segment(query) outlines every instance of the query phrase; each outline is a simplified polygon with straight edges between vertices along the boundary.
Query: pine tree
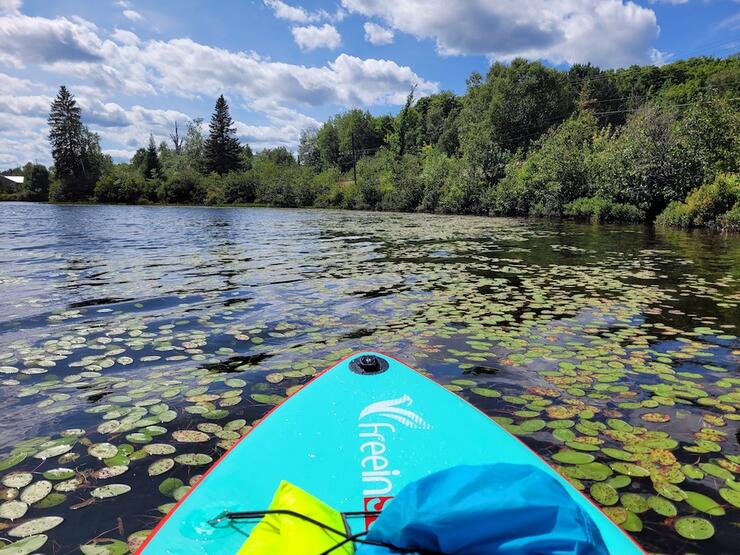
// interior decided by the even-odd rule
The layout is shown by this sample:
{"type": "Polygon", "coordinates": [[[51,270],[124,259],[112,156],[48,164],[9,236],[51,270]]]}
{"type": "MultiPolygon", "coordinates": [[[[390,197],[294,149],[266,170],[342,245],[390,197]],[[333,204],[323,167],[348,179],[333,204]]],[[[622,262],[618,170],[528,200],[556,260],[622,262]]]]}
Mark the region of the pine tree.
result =
{"type": "Polygon", "coordinates": [[[51,106],[48,122],[50,128],[49,137],[56,175],[68,191],[67,195],[71,200],[82,197],[82,191],[75,190],[75,183],[84,179],[85,173],[83,150],[83,127],[81,121],[81,111],[72,95],[65,86],[61,86],[58,93],[51,106]]]}
{"type": "Polygon", "coordinates": [[[148,148],[147,147],[143,163],[143,173],[145,178],[152,179],[157,179],[161,173],[161,167],[157,151],[157,147],[152,134],[150,134],[150,138],[148,148]]]}
{"type": "Polygon", "coordinates": [[[233,126],[233,121],[230,115],[228,105],[222,94],[216,102],[215,109],[209,127],[209,136],[205,143],[206,170],[210,172],[216,172],[222,175],[239,168],[241,151],[239,141],[235,134],[236,130],[233,126]]]}

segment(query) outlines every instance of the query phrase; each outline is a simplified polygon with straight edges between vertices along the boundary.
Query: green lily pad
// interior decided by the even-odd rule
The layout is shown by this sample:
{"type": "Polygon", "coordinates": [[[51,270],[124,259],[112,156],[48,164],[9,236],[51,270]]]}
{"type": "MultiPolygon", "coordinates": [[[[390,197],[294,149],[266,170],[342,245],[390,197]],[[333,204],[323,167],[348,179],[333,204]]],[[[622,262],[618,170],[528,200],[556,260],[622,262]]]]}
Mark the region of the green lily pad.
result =
{"type": "Polygon", "coordinates": [[[647,503],[650,509],[662,516],[671,518],[677,516],[677,510],[674,504],[662,497],[656,496],[651,496],[647,499],[647,503]]]}
{"type": "Polygon", "coordinates": [[[735,507],[740,508],[740,492],[729,488],[721,488],[719,491],[720,496],[726,501],[735,507]]]}
{"type": "Polygon", "coordinates": [[[472,387],[470,390],[471,392],[484,397],[494,398],[498,398],[502,396],[502,394],[496,390],[484,387],[472,387]]]}
{"type": "Polygon", "coordinates": [[[172,454],[176,452],[176,448],[173,446],[168,444],[154,443],[145,445],[142,449],[149,455],[168,455],[172,454]]]}
{"type": "Polygon", "coordinates": [[[128,492],[132,489],[130,486],[123,484],[108,484],[110,485],[101,486],[96,488],[91,491],[91,496],[98,499],[103,499],[117,496],[128,492]]]}
{"type": "Polygon", "coordinates": [[[149,465],[148,470],[148,476],[157,476],[162,474],[168,471],[174,467],[175,461],[170,458],[163,458],[156,461],[149,465]]]}
{"type": "Polygon", "coordinates": [[[610,463],[610,467],[615,471],[621,474],[633,477],[642,477],[649,476],[650,472],[644,468],[638,465],[630,463],[622,462],[616,463],[610,463]]]}
{"type": "Polygon", "coordinates": [[[717,465],[710,463],[700,463],[699,468],[709,475],[724,480],[733,479],[733,474],[729,471],[717,465]]]}
{"type": "Polygon", "coordinates": [[[36,535],[54,528],[64,521],[63,517],[51,516],[47,516],[26,521],[12,529],[8,533],[9,536],[23,538],[36,535]]]}
{"type": "Polygon", "coordinates": [[[120,540],[108,538],[101,539],[91,543],[80,546],[80,550],[83,555],[124,555],[129,553],[128,544],[120,540]]]}
{"type": "Polygon", "coordinates": [[[622,505],[629,511],[636,513],[642,513],[648,510],[649,506],[645,498],[637,494],[633,493],[626,493],[621,496],[620,500],[622,505]]]}
{"type": "Polygon", "coordinates": [[[622,507],[604,507],[602,510],[610,519],[618,525],[623,524],[626,520],[628,515],[627,510],[622,507]]]}
{"type": "Polygon", "coordinates": [[[210,439],[208,435],[200,431],[196,430],[177,430],[179,431],[172,432],[172,436],[176,441],[184,443],[195,443],[208,441],[210,439]]]}
{"type": "Polygon", "coordinates": [[[88,452],[90,455],[99,459],[107,459],[113,457],[118,454],[118,448],[110,443],[100,443],[98,444],[93,444],[88,448],[88,452]]]}
{"type": "Polygon", "coordinates": [[[676,485],[665,482],[654,482],[654,487],[657,493],[666,498],[679,502],[687,499],[687,493],[676,485]]]}
{"type": "Polygon", "coordinates": [[[281,403],[284,399],[284,397],[278,395],[270,394],[264,394],[256,393],[249,396],[258,403],[262,404],[275,405],[281,403]]]}
{"type": "Polygon", "coordinates": [[[212,457],[205,454],[181,454],[174,459],[177,463],[190,466],[195,466],[209,464],[213,461],[212,457]]]}
{"type": "Polygon", "coordinates": [[[618,489],[629,486],[632,482],[631,478],[625,475],[620,474],[613,477],[609,479],[607,483],[614,488],[618,489]]]}
{"type": "Polygon", "coordinates": [[[49,469],[43,473],[44,478],[56,481],[69,479],[75,475],[75,471],[71,469],[65,468],[49,469]]]}
{"type": "Polygon", "coordinates": [[[691,491],[686,491],[686,502],[693,507],[698,510],[714,516],[722,516],[725,514],[725,510],[715,501],[709,497],[700,493],[691,491]]]}
{"type": "Polygon", "coordinates": [[[36,552],[45,544],[48,539],[47,535],[40,534],[31,536],[25,538],[10,544],[4,544],[0,549],[0,555],[28,555],[36,552]]]}
{"type": "Polygon", "coordinates": [[[66,501],[67,496],[62,493],[52,492],[45,497],[40,501],[33,505],[34,508],[43,509],[51,508],[59,505],[66,501]]]}
{"type": "Polygon", "coordinates": [[[626,512],[626,517],[624,521],[621,525],[624,530],[630,532],[638,532],[642,531],[643,527],[642,521],[638,515],[628,510],[626,512]]]}
{"type": "Polygon", "coordinates": [[[595,460],[594,456],[583,452],[568,450],[564,450],[552,455],[553,459],[559,462],[569,464],[584,464],[589,463],[595,460]]]}
{"type": "Polygon", "coordinates": [[[711,538],[714,534],[715,531],[712,523],[705,519],[698,517],[683,517],[678,519],[674,522],[674,526],[677,533],[683,537],[692,540],[705,540],[711,538]]]}
{"type": "Polygon", "coordinates": [[[178,478],[171,477],[166,479],[160,484],[158,488],[160,492],[164,495],[169,496],[173,495],[174,491],[183,486],[183,482],[178,478]]]}
{"type": "Polygon", "coordinates": [[[611,486],[606,483],[597,482],[592,485],[589,491],[592,498],[602,505],[613,505],[619,500],[619,496],[616,490],[611,486]]]}

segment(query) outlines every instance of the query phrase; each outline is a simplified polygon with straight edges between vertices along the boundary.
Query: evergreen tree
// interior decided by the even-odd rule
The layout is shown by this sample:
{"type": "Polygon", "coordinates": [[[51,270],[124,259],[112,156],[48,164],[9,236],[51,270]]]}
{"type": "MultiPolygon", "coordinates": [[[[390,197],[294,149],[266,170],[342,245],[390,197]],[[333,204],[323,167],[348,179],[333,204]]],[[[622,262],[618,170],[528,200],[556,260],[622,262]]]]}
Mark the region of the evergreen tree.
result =
{"type": "Polygon", "coordinates": [[[56,176],[62,183],[67,191],[66,195],[70,201],[83,197],[83,182],[85,175],[85,171],[83,155],[83,127],[81,121],[81,111],[72,95],[65,86],[61,86],[57,95],[52,103],[48,120],[50,129],[49,138],[56,176]]]}
{"type": "Polygon", "coordinates": [[[239,168],[241,156],[241,151],[239,141],[235,135],[235,130],[229,111],[229,107],[222,94],[216,102],[215,109],[209,127],[209,136],[205,142],[206,171],[218,173],[222,175],[239,168]]]}
{"type": "Polygon", "coordinates": [[[161,167],[157,151],[157,147],[152,134],[150,134],[149,144],[143,161],[142,172],[145,178],[152,179],[157,179],[161,173],[161,167]]]}

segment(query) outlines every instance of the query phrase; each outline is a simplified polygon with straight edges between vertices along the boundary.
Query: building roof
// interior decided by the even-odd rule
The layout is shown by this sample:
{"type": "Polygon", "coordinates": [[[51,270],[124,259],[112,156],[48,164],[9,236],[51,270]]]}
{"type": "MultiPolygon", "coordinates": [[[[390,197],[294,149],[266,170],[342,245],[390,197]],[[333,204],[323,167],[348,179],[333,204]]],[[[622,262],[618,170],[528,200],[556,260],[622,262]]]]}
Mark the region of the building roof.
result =
{"type": "Polygon", "coordinates": [[[4,176],[0,176],[1,177],[6,179],[12,182],[17,184],[22,185],[24,181],[24,177],[22,176],[8,175],[2,175],[4,176]]]}

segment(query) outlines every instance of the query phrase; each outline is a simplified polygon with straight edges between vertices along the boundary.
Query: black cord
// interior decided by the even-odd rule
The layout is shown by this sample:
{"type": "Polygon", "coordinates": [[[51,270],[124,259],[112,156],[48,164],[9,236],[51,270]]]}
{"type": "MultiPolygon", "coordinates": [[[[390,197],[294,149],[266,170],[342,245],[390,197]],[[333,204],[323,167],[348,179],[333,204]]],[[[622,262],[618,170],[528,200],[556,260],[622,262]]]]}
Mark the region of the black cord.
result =
{"type": "MultiPolygon", "coordinates": [[[[386,542],[360,539],[367,534],[367,531],[352,535],[347,531],[341,531],[303,514],[288,509],[274,509],[276,510],[232,512],[226,512],[207,522],[214,527],[224,520],[245,520],[263,517],[272,514],[278,514],[296,517],[344,538],[329,549],[319,555],[327,555],[349,542],[384,547],[394,550],[398,553],[420,553],[424,555],[445,555],[438,552],[417,549],[401,548],[386,542]]],[[[345,517],[378,516],[380,511],[372,511],[368,512],[352,512],[340,513],[345,517]]]]}

